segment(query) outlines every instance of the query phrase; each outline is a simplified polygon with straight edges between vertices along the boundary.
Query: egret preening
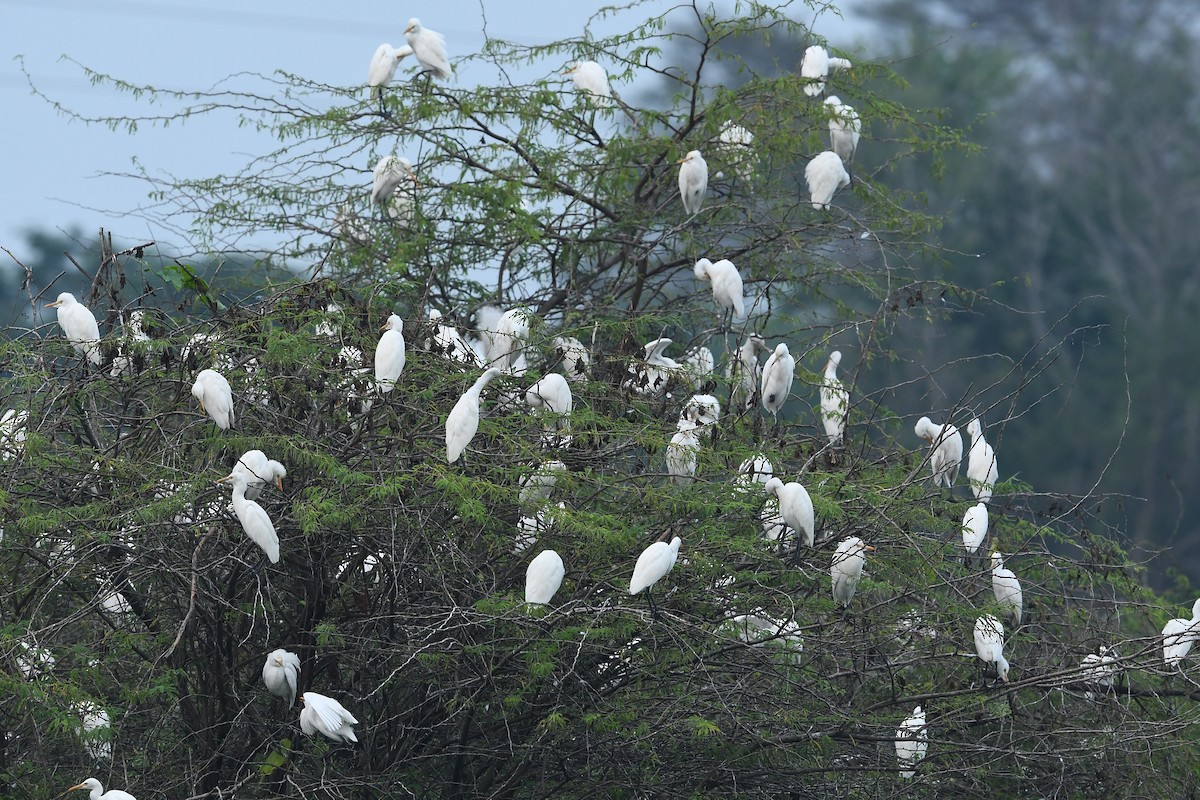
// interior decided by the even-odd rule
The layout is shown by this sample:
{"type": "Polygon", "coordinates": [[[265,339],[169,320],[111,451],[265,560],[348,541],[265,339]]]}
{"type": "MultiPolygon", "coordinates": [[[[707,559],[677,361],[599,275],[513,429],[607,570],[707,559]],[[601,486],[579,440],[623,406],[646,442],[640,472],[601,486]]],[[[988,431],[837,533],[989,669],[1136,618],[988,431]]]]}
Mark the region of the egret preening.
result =
{"type": "Polygon", "coordinates": [[[663,355],[663,351],[672,343],[672,339],[663,337],[645,344],[645,364],[636,366],[630,365],[629,372],[633,374],[624,384],[639,394],[648,395],[657,395],[663,391],[672,374],[678,373],[681,365],[673,359],[663,355]]]}
{"type": "Polygon", "coordinates": [[[861,121],[857,113],[851,106],[843,104],[837,96],[831,96],[825,99],[824,103],[831,115],[829,125],[831,149],[839,156],[847,170],[854,157],[860,139],[861,121]]]}
{"type": "Polygon", "coordinates": [[[103,787],[99,780],[93,778],[89,778],[79,784],[71,787],[66,791],[72,791],[80,789],[89,789],[89,800],[137,800],[132,794],[121,790],[114,789],[104,792],[103,787]]]}
{"type": "Polygon", "coordinates": [[[381,114],[385,116],[391,116],[384,103],[384,90],[392,81],[399,63],[406,57],[414,53],[412,47],[405,45],[397,49],[392,47],[390,43],[384,43],[379,45],[372,58],[369,67],[367,84],[370,88],[371,99],[378,101],[381,114]]]}
{"type": "Polygon", "coordinates": [[[761,386],[761,398],[764,409],[772,413],[777,426],[779,425],[779,413],[788,398],[794,378],[795,360],[785,343],[779,343],[762,369],[761,386]]]}
{"type": "Polygon", "coordinates": [[[492,367],[484,372],[460,398],[447,416],[446,427],[447,461],[452,463],[458,460],[477,432],[480,414],[480,395],[483,389],[495,378],[501,374],[500,368],[492,367]]]}
{"type": "Polygon", "coordinates": [[[302,731],[309,736],[319,733],[336,742],[358,742],[352,726],[359,721],[335,699],[313,692],[305,692],[302,696],[303,709],[300,714],[300,723],[302,731]]]}
{"type": "Polygon", "coordinates": [[[474,352],[459,332],[455,326],[444,324],[442,313],[436,309],[430,309],[428,316],[435,326],[435,334],[433,343],[440,354],[450,359],[469,364],[473,364],[477,361],[474,352]]]}
{"type": "Polygon", "coordinates": [[[576,338],[559,336],[552,341],[557,355],[561,360],[561,365],[563,373],[570,382],[575,383],[586,381],[590,373],[590,358],[586,347],[576,338]]]}
{"type": "Polygon", "coordinates": [[[522,509],[533,512],[548,501],[558,478],[558,473],[566,471],[566,466],[561,460],[552,460],[544,463],[536,470],[523,478],[520,484],[519,499],[519,504],[522,509]]]}
{"type": "Polygon", "coordinates": [[[569,75],[578,89],[588,97],[593,106],[600,108],[608,107],[611,103],[611,92],[607,74],[603,67],[593,60],[575,61],[562,75],[569,75]]]}
{"type": "Polygon", "coordinates": [[[838,543],[833,559],[831,568],[832,590],[834,601],[845,608],[849,607],[854,595],[865,565],[866,552],[874,551],[875,547],[867,545],[860,537],[849,537],[838,543]]]}
{"type": "Polygon", "coordinates": [[[834,151],[824,151],[813,158],[805,168],[805,178],[811,198],[812,208],[820,210],[828,210],[834,194],[840,189],[849,186],[851,179],[840,157],[834,151]]]}
{"type": "Polygon", "coordinates": [[[767,458],[761,454],[744,460],[738,468],[738,474],[735,480],[739,492],[759,491],[760,486],[764,486],[773,476],[773,466],[767,458]]]}
{"type": "Polygon", "coordinates": [[[1000,552],[991,552],[992,584],[994,595],[998,604],[1007,607],[1011,615],[1014,626],[1020,627],[1022,617],[1023,601],[1022,589],[1019,581],[1013,572],[1004,566],[1003,558],[1000,552]]]}
{"type": "Polygon", "coordinates": [[[699,212],[703,204],[708,182],[708,167],[699,150],[693,150],[688,152],[684,158],[677,162],[680,166],[679,175],[679,189],[685,212],[690,216],[699,212]]]}
{"type": "Polygon", "coordinates": [[[26,410],[7,409],[0,417],[0,460],[5,461],[18,457],[23,453],[26,436],[26,430],[29,414],[26,410]]]}
{"type": "Polygon", "coordinates": [[[663,541],[656,542],[647,547],[640,555],[636,563],[630,582],[629,593],[635,595],[646,589],[653,619],[658,617],[652,594],[652,586],[667,575],[676,563],[682,542],[680,537],[674,536],[669,544],[663,541]]]}
{"type": "Polygon", "coordinates": [[[391,199],[403,182],[410,181],[416,186],[416,177],[413,164],[406,158],[387,155],[378,160],[373,169],[373,181],[370,199],[371,205],[380,207],[382,215],[386,203],[391,199]]]}
{"type": "Polygon", "coordinates": [[[301,669],[299,655],[280,648],[271,652],[267,657],[262,670],[262,675],[264,683],[271,694],[286,701],[288,709],[294,705],[297,691],[298,676],[301,669]]]}
{"type": "Polygon", "coordinates": [[[904,720],[896,732],[895,749],[898,763],[901,767],[900,776],[911,780],[915,773],[914,768],[926,755],[928,746],[925,713],[919,704],[914,709],[911,715],[904,720]]]}
{"type": "Polygon", "coordinates": [[[971,489],[978,501],[985,503],[990,501],[998,476],[998,468],[994,450],[984,437],[980,421],[973,417],[966,428],[972,440],[968,453],[967,475],[971,489]]]}
{"type": "Polygon", "coordinates": [[[764,341],[758,334],[751,334],[740,347],[734,360],[729,363],[725,374],[731,385],[730,407],[748,410],[754,407],[761,380],[762,368],[758,360],[758,354],[766,349],[764,341]]]}
{"type": "Polygon", "coordinates": [[[735,265],[726,258],[713,262],[706,258],[701,258],[694,264],[694,275],[701,280],[707,280],[711,282],[714,301],[723,314],[728,312],[735,317],[744,317],[743,281],[739,272],[735,265]]]}
{"type": "Polygon", "coordinates": [[[974,628],[974,641],[978,657],[984,662],[994,664],[999,679],[1008,682],[1009,663],[1003,655],[1004,634],[1004,628],[1001,622],[992,615],[983,615],[977,618],[974,628]]]}
{"type": "Polygon", "coordinates": [[[963,452],[963,442],[961,434],[956,427],[948,423],[944,425],[936,425],[927,417],[921,417],[915,425],[916,434],[931,443],[929,459],[934,487],[943,486],[951,489],[958,475],[963,452]]]}
{"type": "Polygon", "coordinates": [[[1191,619],[1175,618],[1168,621],[1162,630],[1163,642],[1163,654],[1164,662],[1168,668],[1174,668],[1178,666],[1190,651],[1200,630],[1200,598],[1193,605],[1191,619]]]}
{"type": "Polygon", "coordinates": [[[819,390],[822,421],[827,436],[831,445],[837,445],[842,439],[846,423],[849,401],[849,393],[838,378],[837,372],[841,359],[841,351],[833,351],[830,355],[824,373],[824,379],[819,390]]]}
{"type": "Polygon", "coordinates": [[[764,504],[759,514],[764,537],[771,541],[779,541],[784,540],[792,529],[788,526],[780,512],[780,503],[772,496],[764,504]]]}
{"type": "Polygon", "coordinates": [[[376,348],[374,360],[376,383],[379,391],[385,393],[392,391],[398,378],[402,372],[406,362],[405,342],[403,334],[403,321],[397,314],[391,314],[381,330],[383,331],[376,348]]]}
{"type": "Polygon", "coordinates": [[[418,19],[414,17],[409,20],[404,32],[407,42],[424,71],[430,73],[435,77],[444,81],[449,79],[453,71],[448,58],[444,37],[439,33],[423,27],[418,19]]]}
{"type": "Polygon", "coordinates": [[[986,504],[979,503],[966,510],[962,522],[962,536],[964,547],[968,555],[974,555],[986,537],[989,525],[989,518],[986,504]]]}
{"type": "Polygon", "coordinates": [[[70,344],[93,364],[98,366],[102,361],[99,345],[99,330],[96,318],[91,310],[77,301],[73,294],[63,291],[54,302],[46,304],[46,308],[56,308],[58,322],[70,344]]]}
{"type": "Polygon", "coordinates": [[[806,79],[803,89],[807,95],[814,97],[823,93],[830,73],[835,70],[848,69],[852,66],[851,62],[845,58],[830,56],[825,48],[819,45],[815,45],[807,48],[802,58],[801,67],[801,77],[806,79]]]}
{"type": "Polygon", "coordinates": [[[232,390],[227,380],[219,373],[211,369],[204,369],[198,373],[191,390],[192,395],[198,400],[202,411],[207,413],[221,430],[228,430],[235,424],[232,399],[232,390]]]}
{"type": "Polygon", "coordinates": [[[234,466],[233,471],[243,473],[247,480],[247,486],[246,497],[251,500],[257,500],[267,482],[274,483],[282,492],[283,486],[282,480],[287,476],[286,469],[282,463],[273,459],[268,459],[263,451],[255,449],[248,451],[242,455],[234,466]]]}
{"type": "Polygon", "coordinates": [[[715,359],[711,350],[706,346],[701,345],[689,350],[679,362],[679,369],[680,375],[688,386],[694,392],[702,392],[710,381],[715,365],[715,359]]]}
{"type": "Polygon", "coordinates": [[[544,550],[533,559],[527,568],[525,590],[525,601],[530,604],[547,605],[560,587],[565,574],[565,567],[562,558],[553,550],[544,550]]]}
{"type": "Polygon", "coordinates": [[[234,511],[246,534],[264,552],[271,563],[278,563],[280,559],[279,541],[274,525],[265,510],[256,502],[245,497],[248,486],[247,473],[235,471],[216,482],[221,483],[230,482],[232,486],[232,502],[234,511]]]}
{"type": "Polygon", "coordinates": [[[797,482],[783,483],[778,477],[772,477],[764,484],[764,491],[778,500],[779,513],[788,527],[802,533],[805,546],[812,547],[815,539],[815,513],[811,499],[805,487],[797,482]]]}
{"type": "Polygon", "coordinates": [[[718,424],[720,417],[721,409],[719,400],[712,394],[695,394],[688,400],[682,411],[679,425],[681,429],[685,421],[699,427],[703,427],[718,424]]]}
{"type": "Polygon", "coordinates": [[[696,472],[700,442],[698,435],[698,428],[688,420],[680,420],[678,431],[675,433],[666,449],[666,463],[668,471],[675,483],[683,485],[690,483],[696,472]]]}

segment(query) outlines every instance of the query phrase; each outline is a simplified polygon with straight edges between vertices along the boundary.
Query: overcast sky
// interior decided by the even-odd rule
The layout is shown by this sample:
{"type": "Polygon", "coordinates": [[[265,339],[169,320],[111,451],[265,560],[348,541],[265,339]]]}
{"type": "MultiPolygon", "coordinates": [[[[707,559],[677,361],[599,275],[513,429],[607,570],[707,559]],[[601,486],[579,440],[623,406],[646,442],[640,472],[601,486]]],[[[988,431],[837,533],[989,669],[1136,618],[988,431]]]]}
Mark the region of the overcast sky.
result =
{"type": "MultiPolygon", "coordinates": [[[[136,210],[148,203],[146,183],[99,173],[131,171],[134,158],[150,172],[205,177],[236,167],[273,146],[269,135],[234,129],[231,118],[158,130],[143,125],[135,135],[71,121],[33,94],[16,58],[23,55],[25,68],[43,92],[82,115],[148,115],[153,109],[111,88],[89,84],[79,65],[133,83],[182,90],[207,90],[235,72],[270,74],[279,68],[326,84],[363,85],[369,59],[380,42],[403,43],[403,29],[410,15],[446,36],[451,57],[479,51],[484,39],[483,15],[491,36],[535,45],[580,34],[600,3],[580,0],[447,0],[418,7],[374,0],[350,4],[300,0],[153,2],[149,0],[0,0],[4,23],[0,41],[0,88],[6,113],[2,144],[4,192],[0,192],[0,244],[20,256],[26,229],[80,229],[91,239],[101,225],[125,241],[150,237],[166,243],[179,238],[141,218],[136,210]]],[[[608,22],[596,32],[605,34],[678,4],[669,0],[652,0],[623,22],[608,22]]],[[[829,13],[817,24],[824,36],[835,36],[846,25],[829,13]]],[[[461,72],[458,82],[485,83],[488,75],[461,72]]]]}

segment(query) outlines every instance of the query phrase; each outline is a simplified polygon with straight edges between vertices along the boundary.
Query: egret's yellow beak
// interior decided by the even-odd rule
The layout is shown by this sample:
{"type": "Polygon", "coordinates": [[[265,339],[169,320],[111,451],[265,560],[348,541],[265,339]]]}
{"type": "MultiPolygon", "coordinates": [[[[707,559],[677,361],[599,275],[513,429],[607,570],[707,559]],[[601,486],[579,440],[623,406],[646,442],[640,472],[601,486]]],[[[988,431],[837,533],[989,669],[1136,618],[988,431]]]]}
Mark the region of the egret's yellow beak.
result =
{"type": "MultiPolygon", "coordinates": [[[[283,489],[283,485],[282,478],[277,477],[275,481],[281,492],[283,489]]],[[[282,661],[277,659],[281,665],[282,667],[282,661]]]]}
{"type": "MultiPolygon", "coordinates": [[[[56,302],[49,303],[44,306],[46,308],[57,307],[61,306],[61,301],[54,301],[56,302]]],[[[82,788],[80,787],[72,787],[75,788],[82,788]]]]}
{"type": "Polygon", "coordinates": [[[214,482],[218,484],[228,482],[232,479],[233,475],[231,474],[223,478],[217,480],[214,482]]]}
{"type": "Polygon", "coordinates": [[[877,549],[873,546],[867,545],[864,550],[870,551],[874,551],[877,549]]]}
{"type": "Polygon", "coordinates": [[[84,784],[79,784],[69,788],[69,789],[65,791],[71,791],[80,789],[87,788],[84,784]]]}
{"type": "Polygon", "coordinates": [[[199,402],[201,409],[202,412],[206,413],[206,411],[204,403],[202,399],[199,402]]]}

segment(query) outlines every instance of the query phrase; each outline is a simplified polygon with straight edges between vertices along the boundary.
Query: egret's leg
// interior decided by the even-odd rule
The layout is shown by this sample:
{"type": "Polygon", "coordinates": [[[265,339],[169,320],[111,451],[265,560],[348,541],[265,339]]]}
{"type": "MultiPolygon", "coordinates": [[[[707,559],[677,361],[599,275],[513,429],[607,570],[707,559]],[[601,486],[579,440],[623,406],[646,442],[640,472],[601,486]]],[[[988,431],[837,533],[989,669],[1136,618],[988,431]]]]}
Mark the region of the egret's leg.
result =
{"type": "Polygon", "coordinates": [[[646,593],[651,611],[651,617],[652,621],[658,621],[658,613],[653,598],[652,587],[647,587],[646,593]]]}

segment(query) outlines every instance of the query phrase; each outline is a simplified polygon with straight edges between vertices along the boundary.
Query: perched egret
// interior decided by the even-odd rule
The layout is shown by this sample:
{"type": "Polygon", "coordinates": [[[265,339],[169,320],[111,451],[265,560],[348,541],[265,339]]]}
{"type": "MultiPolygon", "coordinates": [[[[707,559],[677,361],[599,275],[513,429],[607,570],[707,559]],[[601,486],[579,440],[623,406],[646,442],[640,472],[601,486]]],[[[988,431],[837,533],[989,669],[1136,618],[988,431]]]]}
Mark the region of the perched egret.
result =
{"type": "Polygon", "coordinates": [[[625,385],[638,393],[645,395],[656,395],[662,392],[671,376],[678,373],[681,365],[675,360],[663,355],[663,351],[672,343],[672,339],[663,337],[645,344],[645,364],[630,366],[629,371],[632,377],[627,380],[625,385]]]}
{"type": "Polygon", "coordinates": [[[211,369],[204,369],[199,372],[191,389],[192,395],[198,400],[202,411],[207,413],[221,430],[228,430],[235,424],[232,397],[232,390],[227,380],[219,373],[211,369]]]}
{"type": "Polygon", "coordinates": [[[727,163],[727,167],[732,171],[740,170],[743,163],[753,155],[752,149],[754,137],[749,129],[730,120],[722,125],[717,138],[717,152],[727,163]]]}
{"type": "Polygon", "coordinates": [[[850,605],[863,572],[867,551],[874,551],[874,547],[866,544],[860,537],[849,537],[838,543],[831,566],[832,592],[835,602],[847,609],[850,605]]]}
{"type": "Polygon", "coordinates": [[[595,61],[588,60],[574,62],[562,75],[570,75],[576,87],[588,97],[593,106],[600,108],[608,107],[611,103],[611,91],[605,69],[595,61]]]}
{"type": "Polygon", "coordinates": [[[459,399],[447,416],[446,425],[447,463],[456,462],[477,432],[480,413],[480,396],[482,391],[490,382],[501,374],[500,368],[492,367],[485,371],[459,399]]]}
{"type": "Polygon", "coordinates": [[[915,425],[915,431],[917,435],[931,443],[929,458],[934,487],[943,486],[951,489],[957,477],[963,452],[963,442],[961,434],[956,427],[948,423],[944,425],[936,425],[927,417],[921,417],[915,425]]]}
{"type": "Polygon", "coordinates": [[[373,182],[370,197],[371,205],[380,207],[382,213],[386,204],[392,199],[394,194],[400,189],[402,182],[409,181],[416,185],[416,178],[414,166],[407,158],[388,155],[378,159],[373,169],[373,182]]]}
{"type": "Polygon", "coordinates": [[[46,304],[46,308],[56,307],[58,322],[71,345],[94,365],[101,364],[101,354],[99,346],[99,330],[96,318],[91,310],[77,301],[73,294],[66,292],[58,294],[56,301],[46,304]]]}
{"type": "Polygon", "coordinates": [[[376,348],[374,358],[376,384],[380,392],[386,393],[393,390],[396,382],[404,368],[406,359],[405,344],[403,333],[403,321],[397,314],[391,314],[381,330],[383,331],[376,348]]]}
{"type": "Polygon", "coordinates": [[[27,680],[49,676],[57,661],[51,651],[40,645],[31,645],[25,642],[18,642],[18,647],[14,652],[13,657],[18,669],[27,680]]]}
{"type": "Polygon", "coordinates": [[[847,170],[854,157],[861,135],[861,121],[858,114],[851,106],[843,104],[837,96],[831,96],[825,99],[824,103],[831,115],[828,125],[830,133],[831,149],[839,156],[847,170]]]}
{"type": "Polygon", "coordinates": [[[824,151],[813,158],[805,168],[805,176],[813,209],[828,210],[834,195],[837,191],[850,185],[851,179],[840,157],[834,151],[824,151]]]}
{"type": "Polygon", "coordinates": [[[744,316],[743,282],[740,273],[734,264],[726,258],[713,262],[706,258],[701,258],[694,264],[694,273],[697,279],[711,281],[714,302],[723,313],[728,312],[737,317],[744,316]]]}
{"type": "Polygon", "coordinates": [[[29,414],[26,410],[7,409],[0,417],[0,460],[5,461],[18,457],[23,453],[26,436],[26,430],[29,414]]]}
{"type": "Polygon", "coordinates": [[[513,550],[514,554],[520,554],[533,545],[541,535],[549,531],[555,523],[555,516],[558,511],[566,510],[565,503],[560,501],[556,506],[547,506],[540,509],[532,516],[520,516],[517,524],[518,532],[514,542],[513,550]]]}
{"type": "Polygon", "coordinates": [[[571,337],[556,337],[553,342],[557,354],[561,361],[563,374],[573,383],[582,382],[588,379],[590,371],[590,359],[587,349],[578,339],[571,337]]]}
{"type": "Polygon", "coordinates": [[[911,780],[915,773],[913,768],[925,757],[928,747],[925,712],[919,704],[914,709],[911,715],[904,720],[896,732],[895,749],[898,763],[901,767],[900,776],[911,780]]]}
{"type": "Polygon", "coordinates": [[[711,349],[704,345],[700,345],[688,351],[679,362],[679,374],[691,390],[695,392],[701,392],[710,381],[715,365],[715,359],[711,349]]]}
{"type": "Polygon", "coordinates": [[[1167,667],[1174,668],[1178,666],[1190,651],[1200,630],[1200,598],[1193,605],[1191,619],[1175,618],[1168,621],[1162,630],[1163,642],[1163,658],[1167,667]]]}
{"type": "Polygon", "coordinates": [[[124,334],[121,341],[118,345],[118,353],[114,356],[109,373],[110,377],[115,378],[125,374],[132,374],[134,369],[135,352],[139,349],[143,351],[150,339],[143,329],[143,323],[145,316],[145,311],[141,309],[136,309],[130,312],[128,319],[124,324],[124,334]]]}
{"type": "Polygon", "coordinates": [[[298,676],[301,669],[299,655],[281,648],[275,650],[268,654],[262,670],[263,680],[270,694],[285,700],[289,709],[294,705],[297,691],[298,676]]]}
{"type": "Polygon", "coordinates": [[[283,486],[283,480],[287,475],[286,469],[282,463],[273,459],[268,459],[263,451],[255,449],[243,454],[234,466],[233,471],[245,474],[247,481],[246,497],[251,500],[257,500],[267,482],[274,483],[282,492],[283,486]]]}
{"type": "Polygon", "coordinates": [[[815,45],[807,48],[802,58],[801,67],[801,77],[806,80],[803,87],[806,94],[814,97],[823,93],[830,73],[835,70],[848,69],[852,66],[851,62],[845,58],[830,56],[825,48],[819,45],[815,45]]]}
{"type": "Polygon", "coordinates": [[[72,791],[80,789],[89,789],[89,800],[137,800],[132,794],[121,790],[114,789],[104,792],[103,787],[99,780],[93,778],[89,778],[79,784],[71,787],[66,791],[72,791]]]}
{"type": "Polygon", "coordinates": [[[840,351],[833,351],[830,355],[824,373],[824,379],[819,390],[822,421],[826,435],[832,445],[837,445],[842,439],[846,423],[849,401],[849,393],[836,375],[842,357],[840,351]]]}
{"type": "Polygon", "coordinates": [[[984,662],[994,664],[999,679],[1008,682],[1009,663],[1005,658],[1003,653],[1004,635],[1004,628],[1001,622],[992,615],[983,615],[977,618],[974,628],[974,641],[978,657],[984,662]]]}
{"type": "Polygon", "coordinates": [[[335,699],[313,692],[305,692],[302,696],[303,709],[300,714],[300,723],[302,731],[309,736],[319,733],[336,742],[358,742],[352,726],[359,721],[335,699]]]}
{"type": "Polygon", "coordinates": [[[708,167],[699,150],[693,150],[688,152],[684,158],[677,162],[680,166],[679,177],[679,186],[682,202],[686,213],[690,216],[699,212],[703,204],[708,182],[708,167]]]}
{"type": "Polygon", "coordinates": [[[560,373],[548,373],[532,385],[526,390],[525,401],[530,407],[537,409],[544,409],[559,415],[570,416],[573,406],[573,399],[571,389],[565,378],[560,373]]]}
{"type": "Polygon", "coordinates": [[[727,625],[732,624],[735,628],[739,640],[752,647],[759,647],[775,641],[790,652],[793,662],[798,663],[805,647],[799,627],[794,620],[780,621],[759,613],[737,615],[729,619],[727,625]]]}
{"type": "Polygon", "coordinates": [[[520,374],[514,369],[523,353],[530,331],[530,321],[532,314],[528,309],[517,307],[503,312],[494,323],[494,327],[489,331],[490,335],[487,350],[487,363],[514,374],[520,374]]]}
{"type": "Polygon", "coordinates": [[[390,43],[384,43],[379,45],[372,58],[369,67],[367,84],[370,88],[371,99],[378,101],[381,114],[385,116],[391,116],[384,103],[384,89],[392,82],[399,63],[414,52],[412,47],[405,45],[397,49],[392,47],[390,43]]]}
{"type": "Polygon", "coordinates": [[[555,550],[544,550],[533,559],[527,568],[525,590],[525,601],[530,604],[547,605],[560,587],[565,573],[564,562],[555,550]]]}
{"type": "Polygon", "coordinates": [[[977,417],[972,419],[966,428],[972,440],[968,453],[967,475],[971,489],[978,501],[985,503],[990,502],[998,476],[998,468],[994,450],[984,437],[981,424],[977,417]]]}
{"type": "MultiPolygon", "coordinates": [[[[815,513],[811,499],[805,487],[798,482],[785,483],[777,477],[772,477],[764,484],[764,491],[778,500],[779,512],[787,526],[794,530],[802,532],[805,546],[813,547],[815,535],[815,513]]],[[[849,592],[853,595],[853,587],[849,592]]]]}
{"type": "Polygon", "coordinates": [[[1101,645],[1098,653],[1088,653],[1081,662],[1080,679],[1098,688],[1106,689],[1111,688],[1115,683],[1121,671],[1118,665],[1119,656],[1113,648],[1105,645],[1101,645]]]}
{"type": "Polygon", "coordinates": [[[778,426],[779,423],[779,413],[789,396],[794,377],[795,360],[785,343],[779,343],[763,367],[761,381],[761,401],[764,409],[772,413],[778,426]]]}
{"type": "Polygon", "coordinates": [[[653,619],[658,616],[653,599],[652,587],[671,571],[676,562],[682,542],[680,536],[674,536],[669,544],[663,541],[658,541],[645,548],[637,560],[631,579],[629,589],[630,595],[635,595],[646,589],[653,619]]]}
{"type": "Polygon", "coordinates": [[[1023,603],[1022,589],[1019,581],[1013,572],[1004,566],[1002,554],[998,552],[991,552],[992,586],[997,603],[1009,608],[1014,626],[1020,627],[1022,617],[1023,603]]]}
{"type": "Polygon", "coordinates": [[[680,427],[685,421],[693,425],[702,427],[718,424],[720,417],[721,409],[719,400],[711,394],[695,394],[686,403],[681,413],[680,427]]]}
{"type": "Polygon", "coordinates": [[[784,541],[792,530],[785,521],[780,511],[780,505],[777,499],[769,497],[760,511],[760,520],[764,537],[771,541],[784,541]]]}
{"type": "Polygon", "coordinates": [[[773,476],[773,464],[764,456],[760,454],[746,459],[740,464],[735,482],[737,489],[740,493],[757,491],[767,483],[773,476]]]}
{"type": "Polygon", "coordinates": [[[986,504],[979,503],[974,506],[968,508],[964,514],[961,526],[963,545],[968,555],[974,555],[986,537],[989,525],[989,517],[986,504]]]}
{"type": "Polygon", "coordinates": [[[520,484],[519,497],[519,504],[522,509],[534,511],[549,500],[552,491],[557,482],[559,473],[566,471],[566,466],[561,460],[552,460],[544,463],[536,470],[523,478],[520,484]]]}
{"type": "Polygon", "coordinates": [[[85,750],[93,761],[112,758],[111,722],[107,711],[97,703],[85,700],[73,704],[73,708],[80,719],[79,733],[85,750]]]}
{"type": "Polygon", "coordinates": [[[278,563],[280,559],[279,540],[274,526],[266,511],[256,502],[246,498],[248,483],[247,473],[235,471],[216,482],[221,483],[230,482],[232,486],[232,502],[235,514],[239,520],[247,536],[264,551],[271,563],[278,563]]]}
{"type": "Polygon", "coordinates": [[[455,326],[444,324],[442,313],[436,309],[430,309],[428,316],[430,321],[434,323],[436,330],[434,340],[437,352],[448,358],[468,364],[472,364],[476,362],[475,354],[455,326]]]}
{"type": "Polygon", "coordinates": [[[678,431],[674,434],[666,450],[666,463],[668,471],[675,483],[685,485],[690,483],[696,472],[700,443],[697,426],[686,420],[680,420],[678,431]]]}
{"type": "Polygon", "coordinates": [[[740,347],[735,358],[727,367],[726,376],[731,386],[731,394],[730,401],[731,407],[746,410],[752,409],[755,405],[761,379],[762,367],[758,360],[758,354],[766,349],[764,341],[758,334],[751,334],[740,347]]]}
{"type": "Polygon", "coordinates": [[[439,33],[423,27],[416,17],[410,18],[404,32],[405,37],[417,60],[425,71],[444,81],[450,78],[453,70],[448,58],[444,37],[439,33]]]}

